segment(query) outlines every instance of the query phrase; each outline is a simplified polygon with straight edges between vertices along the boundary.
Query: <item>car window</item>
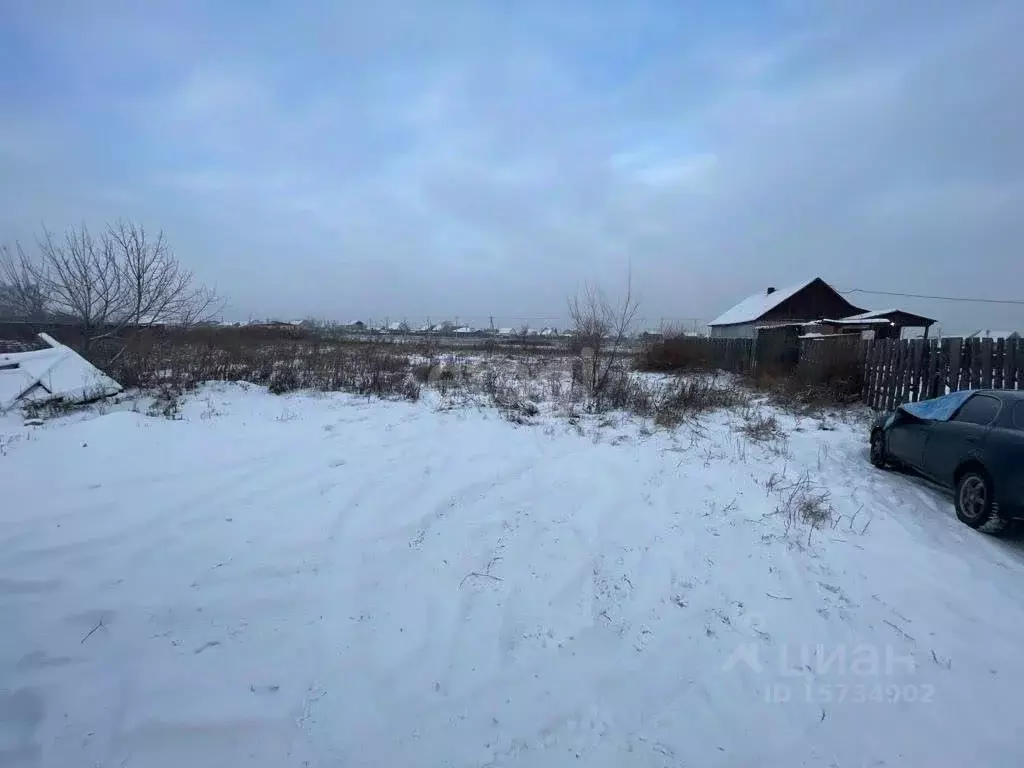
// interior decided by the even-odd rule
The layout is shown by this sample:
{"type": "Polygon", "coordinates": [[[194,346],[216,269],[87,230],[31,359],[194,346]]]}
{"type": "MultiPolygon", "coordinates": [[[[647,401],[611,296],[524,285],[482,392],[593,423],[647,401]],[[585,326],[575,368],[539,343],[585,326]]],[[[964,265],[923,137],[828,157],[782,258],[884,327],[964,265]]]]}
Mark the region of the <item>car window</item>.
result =
{"type": "Polygon", "coordinates": [[[993,422],[1000,408],[1000,401],[995,398],[983,395],[975,395],[965,402],[955,416],[954,421],[976,424],[986,426],[993,422]]]}
{"type": "Polygon", "coordinates": [[[1024,430],[1024,400],[1016,404],[1013,413],[1013,424],[1016,429],[1020,430],[1024,430]]]}

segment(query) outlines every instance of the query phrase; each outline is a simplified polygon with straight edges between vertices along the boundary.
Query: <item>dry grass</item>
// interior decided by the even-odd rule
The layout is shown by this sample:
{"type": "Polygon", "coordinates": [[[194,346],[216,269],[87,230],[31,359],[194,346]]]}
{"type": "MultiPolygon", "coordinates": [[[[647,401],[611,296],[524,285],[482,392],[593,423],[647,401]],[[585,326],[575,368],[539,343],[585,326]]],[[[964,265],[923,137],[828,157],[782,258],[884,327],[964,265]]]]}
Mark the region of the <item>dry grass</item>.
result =
{"type": "Polygon", "coordinates": [[[420,383],[416,381],[408,350],[396,344],[350,342],[330,343],[284,334],[274,337],[263,334],[245,335],[234,333],[196,339],[187,333],[174,334],[152,334],[141,336],[108,360],[93,358],[95,362],[124,386],[150,390],[168,387],[176,391],[186,391],[205,381],[244,381],[267,386],[274,393],[281,394],[300,389],[338,391],[415,400],[420,396],[420,383]]]}
{"type": "Polygon", "coordinates": [[[678,379],[670,384],[660,395],[654,407],[656,425],[667,427],[674,427],[699,415],[710,411],[736,407],[745,403],[746,399],[744,392],[727,379],[712,375],[696,375],[678,379]]]}
{"type": "Polygon", "coordinates": [[[811,373],[798,370],[789,372],[776,371],[762,368],[756,370],[747,378],[750,388],[767,395],[773,404],[787,411],[802,414],[815,414],[825,409],[844,408],[854,404],[860,400],[862,389],[862,376],[858,366],[852,365],[836,366],[811,373]]]}
{"type": "Polygon", "coordinates": [[[760,443],[770,442],[782,439],[784,435],[775,414],[760,412],[753,412],[745,418],[738,430],[752,441],[760,443]]]}
{"type": "MultiPolygon", "coordinates": [[[[805,473],[793,482],[773,482],[771,490],[779,495],[780,501],[774,514],[784,516],[787,532],[802,523],[810,527],[811,531],[822,528],[833,523],[836,514],[828,490],[812,483],[809,473],[805,473]]],[[[777,478],[773,474],[773,481],[777,478]]]]}

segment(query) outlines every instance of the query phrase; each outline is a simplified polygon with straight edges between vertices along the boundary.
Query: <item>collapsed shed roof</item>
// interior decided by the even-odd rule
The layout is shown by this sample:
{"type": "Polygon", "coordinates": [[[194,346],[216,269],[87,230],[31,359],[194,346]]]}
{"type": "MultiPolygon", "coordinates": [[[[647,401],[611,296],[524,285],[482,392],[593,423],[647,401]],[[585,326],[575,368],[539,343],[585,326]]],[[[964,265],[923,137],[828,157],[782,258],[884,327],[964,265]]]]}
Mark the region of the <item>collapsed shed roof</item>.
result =
{"type": "Polygon", "coordinates": [[[0,412],[20,403],[40,403],[58,400],[68,402],[85,402],[118,393],[122,390],[121,385],[100,371],[70,348],[61,344],[46,334],[39,334],[39,338],[49,346],[45,348],[31,351],[0,354],[0,412]]]}

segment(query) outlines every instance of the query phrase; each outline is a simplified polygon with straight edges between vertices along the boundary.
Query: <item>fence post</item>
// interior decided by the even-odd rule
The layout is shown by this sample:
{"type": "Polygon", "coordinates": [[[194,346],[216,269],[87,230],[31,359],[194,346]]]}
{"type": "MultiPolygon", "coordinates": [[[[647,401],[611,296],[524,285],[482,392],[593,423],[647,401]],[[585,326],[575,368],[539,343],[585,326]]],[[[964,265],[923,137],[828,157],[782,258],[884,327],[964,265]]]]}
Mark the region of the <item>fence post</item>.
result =
{"type": "Polygon", "coordinates": [[[937,377],[938,357],[940,353],[940,349],[937,340],[929,340],[926,345],[927,361],[925,391],[925,399],[930,399],[937,396],[937,377]]]}
{"type": "Polygon", "coordinates": [[[1003,363],[1004,373],[1004,388],[1009,389],[1017,389],[1016,376],[1016,367],[1017,349],[1020,341],[1015,339],[1007,339],[1003,363]]]}
{"type": "Polygon", "coordinates": [[[992,389],[993,359],[993,338],[983,338],[979,352],[980,361],[979,370],[980,375],[979,384],[980,388],[992,389]]]}
{"type": "Polygon", "coordinates": [[[909,402],[918,402],[920,399],[921,365],[922,361],[922,340],[918,339],[911,340],[911,360],[912,364],[908,398],[909,402]]]}
{"type": "Polygon", "coordinates": [[[994,356],[991,364],[992,372],[992,386],[996,389],[1004,389],[1004,371],[1005,349],[1006,342],[1002,337],[995,342],[994,356]]]}
{"type": "Polygon", "coordinates": [[[956,391],[960,391],[960,376],[962,356],[962,345],[964,340],[958,337],[950,340],[949,373],[949,388],[951,392],[956,391]]]}

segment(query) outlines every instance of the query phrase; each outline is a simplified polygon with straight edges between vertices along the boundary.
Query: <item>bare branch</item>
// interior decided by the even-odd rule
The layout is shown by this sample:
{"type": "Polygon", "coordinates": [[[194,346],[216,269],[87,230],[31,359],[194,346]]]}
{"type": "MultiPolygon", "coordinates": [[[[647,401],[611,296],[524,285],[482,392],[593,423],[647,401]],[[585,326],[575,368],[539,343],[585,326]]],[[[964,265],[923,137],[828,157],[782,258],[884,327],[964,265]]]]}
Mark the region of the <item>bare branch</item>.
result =
{"type": "Polygon", "coordinates": [[[61,239],[45,228],[37,239],[37,252],[34,258],[26,255],[20,246],[0,249],[0,311],[6,304],[22,316],[37,315],[70,319],[81,328],[86,349],[95,341],[124,335],[125,330],[161,324],[192,324],[212,319],[224,306],[214,292],[195,283],[192,273],[179,264],[161,231],[152,239],[141,225],[120,221],[108,227],[99,238],[94,238],[85,225],[68,230],[61,239]]]}
{"type": "Polygon", "coordinates": [[[39,320],[46,317],[49,302],[45,287],[45,282],[33,263],[25,253],[20,243],[16,242],[13,250],[7,244],[0,246],[0,317],[27,320],[39,320]]]}
{"type": "Polygon", "coordinates": [[[598,288],[585,286],[583,292],[569,299],[569,316],[574,328],[575,344],[584,357],[583,375],[585,384],[595,398],[597,407],[601,407],[603,394],[607,387],[611,375],[621,367],[621,352],[632,332],[639,305],[633,296],[630,265],[625,296],[617,306],[598,288]]]}

